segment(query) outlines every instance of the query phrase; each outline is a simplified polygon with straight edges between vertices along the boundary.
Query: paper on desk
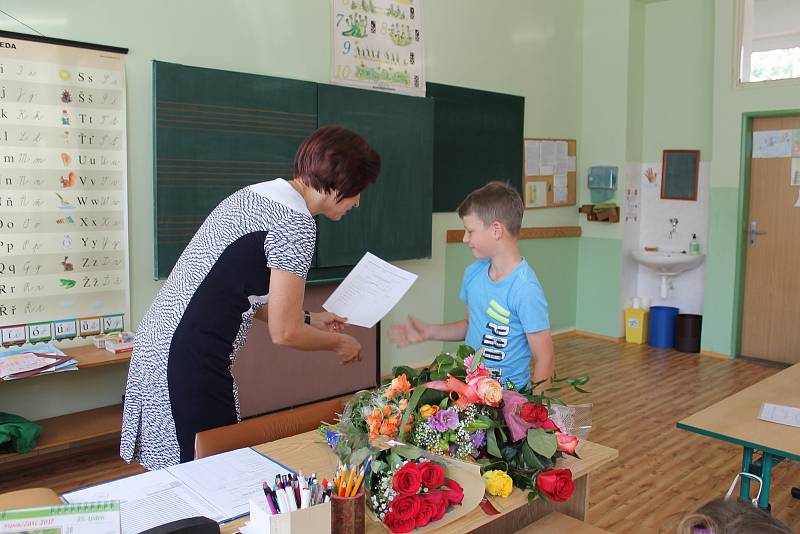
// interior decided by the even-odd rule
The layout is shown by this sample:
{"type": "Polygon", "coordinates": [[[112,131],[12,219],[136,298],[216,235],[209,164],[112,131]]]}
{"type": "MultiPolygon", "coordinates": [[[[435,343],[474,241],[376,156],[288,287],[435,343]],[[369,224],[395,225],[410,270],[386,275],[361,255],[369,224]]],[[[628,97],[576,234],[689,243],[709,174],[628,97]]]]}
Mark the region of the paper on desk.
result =
{"type": "Polygon", "coordinates": [[[396,267],[368,252],[362,258],[350,273],[324,303],[323,308],[328,311],[347,318],[349,324],[370,328],[383,318],[399,301],[417,279],[417,275],[396,267]]]}
{"type": "Polygon", "coordinates": [[[769,422],[791,426],[800,427],[800,408],[795,407],[764,402],[759,413],[759,419],[769,422]]]}
{"type": "Polygon", "coordinates": [[[218,522],[228,521],[249,512],[249,498],[254,495],[263,497],[262,482],[274,480],[276,474],[286,474],[292,472],[250,448],[244,448],[98,485],[65,494],[64,498],[68,503],[89,502],[100,500],[119,500],[122,514],[122,534],[134,534],[171,521],[203,515],[218,522]]]}
{"type": "Polygon", "coordinates": [[[277,474],[292,474],[291,470],[285,468],[279,464],[250,448],[243,448],[167,468],[173,475],[194,491],[219,507],[225,518],[230,519],[249,513],[249,498],[264,498],[262,483],[266,481],[273,483],[277,474]]]}
{"type": "Polygon", "coordinates": [[[91,502],[101,500],[120,500],[122,534],[135,534],[156,526],[181,519],[199,516],[204,516],[216,521],[225,519],[221,510],[192,491],[175,478],[169,471],[164,469],[148,472],[68,493],[63,496],[68,503],[91,502]]]}

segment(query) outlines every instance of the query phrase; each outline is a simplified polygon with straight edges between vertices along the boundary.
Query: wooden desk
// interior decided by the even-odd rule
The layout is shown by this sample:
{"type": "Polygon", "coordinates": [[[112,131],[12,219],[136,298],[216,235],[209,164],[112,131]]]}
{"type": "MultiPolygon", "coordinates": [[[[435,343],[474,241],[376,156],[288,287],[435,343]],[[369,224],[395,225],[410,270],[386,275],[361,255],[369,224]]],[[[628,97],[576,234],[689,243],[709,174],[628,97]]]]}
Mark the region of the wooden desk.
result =
{"type": "MultiPolygon", "coordinates": [[[[752,461],[754,451],[762,451],[762,477],[764,486],[759,501],[759,507],[768,508],[771,473],[773,465],[785,459],[800,461],[800,428],[768,422],[758,419],[762,403],[765,402],[800,407],[800,363],[795,365],[753,385],[677,423],[678,428],[729,442],[743,447],[742,472],[748,472],[752,461]]],[[[749,479],[743,478],[741,485],[741,496],[749,498],[749,479]]]]}
{"type": "MultiPolygon", "coordinates": [[[[598,444],[587,442],[580,451],[581,459],[569,458],[559,463],[558,468],[571,468],[575,482],[575,493],[567,503],[546,503],[538,499],[527,503],[527,494],[515,488],[509,498],[493,500],[502,513],[498,515],[488,516],[479,508],[434,532],[493,532],[502,533],[513,532],[525,526],[555,510],[581,520],[585,519],[588,504],[589,474],[618,457],[618,451],[598,444]]],[[[316,431],[312,431],[254,447],[258,451],[294,470],[302,470],[304,474],[317,473],[319,478],[330,478],[336,469],[337,463],[336,457],[316,431]]],[[[223,534],[232,534],[248,520],[244,517],[220,526],[223,534]]],[[[388,530],[368,517],[366,533],[385,534],[388,530]]]]}

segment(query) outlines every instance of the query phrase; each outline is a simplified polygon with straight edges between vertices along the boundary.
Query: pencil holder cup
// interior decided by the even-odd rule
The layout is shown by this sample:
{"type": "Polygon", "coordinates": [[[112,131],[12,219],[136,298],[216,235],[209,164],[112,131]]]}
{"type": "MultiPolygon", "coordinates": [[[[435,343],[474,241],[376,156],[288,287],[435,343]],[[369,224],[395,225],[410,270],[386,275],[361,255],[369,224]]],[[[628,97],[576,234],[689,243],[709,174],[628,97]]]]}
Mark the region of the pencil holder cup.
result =
{"type": "Polygon", "coordinates": [[[331,495],[331,534],[364,534],[365,530],[365,493],[363,485],[355,496],[349,497],[340,497],[335,495],[331,495]]]}

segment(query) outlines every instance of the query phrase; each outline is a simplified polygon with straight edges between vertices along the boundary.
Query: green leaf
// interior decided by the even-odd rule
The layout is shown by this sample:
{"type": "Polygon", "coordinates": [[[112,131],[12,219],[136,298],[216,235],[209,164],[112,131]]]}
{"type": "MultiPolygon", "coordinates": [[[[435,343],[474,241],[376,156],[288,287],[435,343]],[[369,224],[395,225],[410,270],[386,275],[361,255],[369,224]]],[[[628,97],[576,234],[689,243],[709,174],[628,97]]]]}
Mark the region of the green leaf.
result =
{"type": "Polygon", "coordinates": [[[388,454],[387,459],[390,468],[395,468],[398,464],[402,464],[402,458],[397,454],[393,451],[388,454]]]}
{"type": "Polygon", "coordinates": [[[446,409],[449,401],[449,397],[446,397],[442,399],[439,404],[439,408],[442,410],[446,409]]]}
{"type": "Polygon", "coordinates": [[[555,434],[551,434],[540,428],[533,428],[528,430],[527,438],[527,442],[533,451],[547,458],[553,456],[557,449],[557,440],[555,434]]]}
{"type": "Polygon", "coordinates": [[[373,473],[379,473],[385,470],[389,466],[386,462],[379,460],[373,460],[370,465],[370,471],[373,473]]]}
{"type": "Polygon", "coordinates": [[[457,351],[457,355],[462,361],[471,354],[475,352],[470,346],[463,344],[461,345],[460,345],[457,351]]]}
{"type": "Polygon", "coordinates": [[[405,374],[408,380],[413,383],[413,381],[417,378],[418,372],[412,368],[408,366],[396,366],[392,368],[392,373],[395,378],[403,374],[405,374]]]}
{"type": "Polygon", "coordinates": [[[524,460],[528,467],[538,470],[542,470],[544,467],[534,452],[528,444],[529,443],[523,443],[522,450],[524,460]]]}
{"type": "Polygon", "coordinates": [[[577,386],[573,386],[574,389],[579,392],[582,393],[586,394],[587,393],[591,393],[577,386]]]}
{"type": "Polygon", "coordinates": [[[488,425],[487,428],[492,428],[498,425],[492,420],[492,419],[485,415],[481,414],[477,414],[476,416],[476,420],[478,420],[487,425],[488,425]]]}
{"type": "Polygon", "coordinates": [[[350,458],[348,463],[358,465],[362,464],[372,453],[371,449],[368,447],[361,447],[353,452],[350,458]]]}
{"type": "Polygon", "coordinates": [[[396,446],[391,450],[398,455],[406,459],[413,460],[417,459],[422,455],[422,451],[416,447],[400,446],[396,446]]]}
{"type": "Polygon", "coordinates": [[[403,441],[405,434],[405,430],[409,417],[415,410],[420,399],[427,389],[421,386],[417,386],[409,399],[408,404],[401,420],[398,439],[399,441],[403,441]]]}
{"type": "Polygon", "coordinates": [[[495,430],[490,430],[487,434],[487,452],[493,456],[497,458],[502,458],[500,450],[497,443],[497,439],[495,434],[495,430]]]}

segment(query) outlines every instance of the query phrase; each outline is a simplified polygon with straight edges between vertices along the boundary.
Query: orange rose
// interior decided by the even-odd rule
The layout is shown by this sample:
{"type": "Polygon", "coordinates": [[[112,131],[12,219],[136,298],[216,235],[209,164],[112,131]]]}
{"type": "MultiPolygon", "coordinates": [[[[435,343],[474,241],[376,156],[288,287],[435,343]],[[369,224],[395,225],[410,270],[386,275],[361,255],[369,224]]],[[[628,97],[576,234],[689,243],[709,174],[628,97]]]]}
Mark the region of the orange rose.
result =
{"type": "Polygon", "coordinates": [[[476,392],[482,404],[495,407],[499,406],[503,396],[503,389],[498,381],[487,377],[478,377],[469,382],[470,387],[476,392]]]}
{"type": "Polygon", "coordinates": [[[430,405],[426,404],[421,407],[419,411],[420,415],[423,419],[427,419],[432,416],[436,414],[440,409],[438,405],[430,405]]]}

